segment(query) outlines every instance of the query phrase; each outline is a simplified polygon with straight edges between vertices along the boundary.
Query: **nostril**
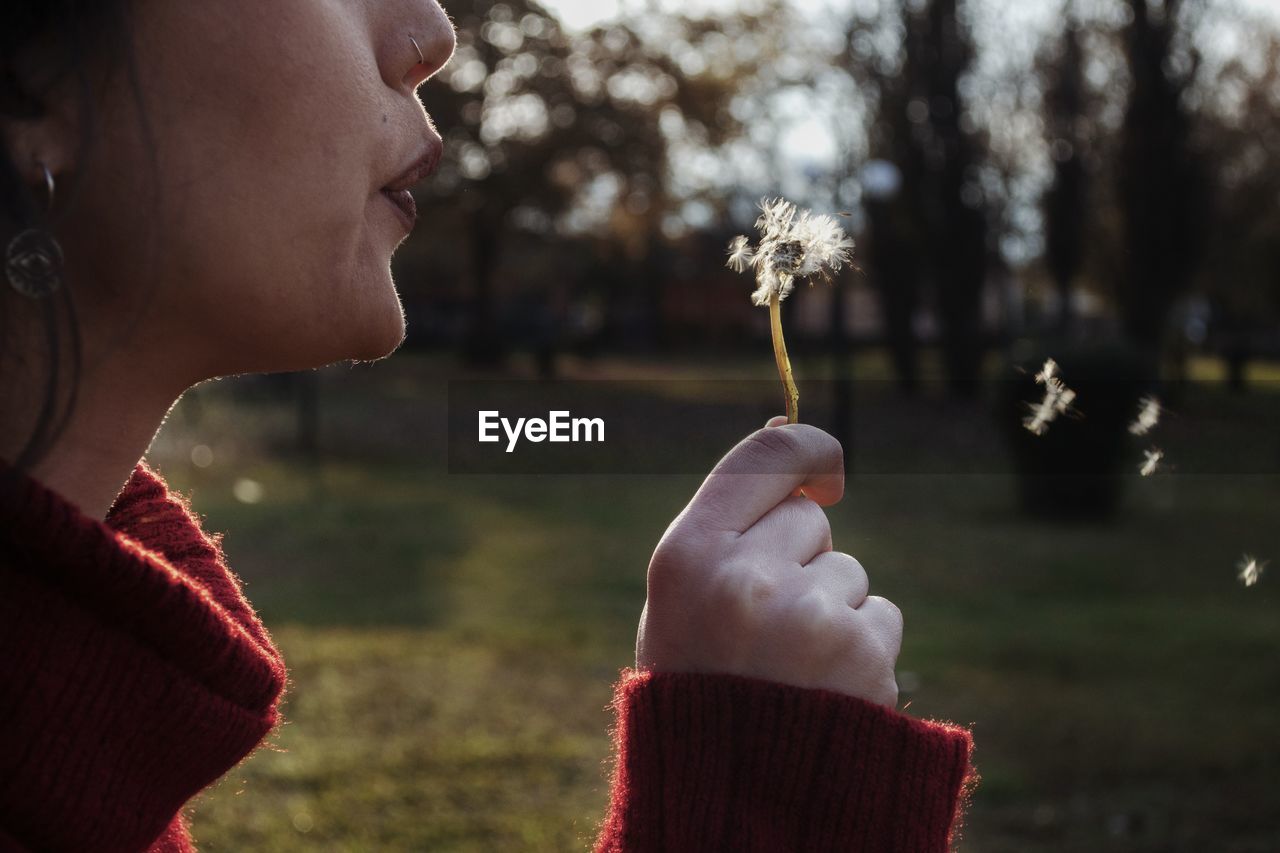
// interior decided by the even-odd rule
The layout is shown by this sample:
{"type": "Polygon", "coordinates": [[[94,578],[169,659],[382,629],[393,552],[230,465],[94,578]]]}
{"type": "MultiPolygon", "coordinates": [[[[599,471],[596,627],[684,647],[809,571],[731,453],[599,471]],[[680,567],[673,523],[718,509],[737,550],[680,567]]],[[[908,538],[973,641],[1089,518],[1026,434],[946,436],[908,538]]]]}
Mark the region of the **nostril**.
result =
{"type": "Polygon", "coordinates": [[[457,40],[456,29],[453,23],[436,3],[435,13],[425,23],[424,32],[417,34],[416,43],[421,64],[427,66],[427,77],[432,76],[445,66],[453,54],[457,40]]]}
{"type": "Polygon", "coordinates": [[[409,56],[417,60],[403,77],[411,89],[416,89],[436,74],[451,60],[456,44],[454,29],[450,26],[435,38],[410,36],[409,56]]]}

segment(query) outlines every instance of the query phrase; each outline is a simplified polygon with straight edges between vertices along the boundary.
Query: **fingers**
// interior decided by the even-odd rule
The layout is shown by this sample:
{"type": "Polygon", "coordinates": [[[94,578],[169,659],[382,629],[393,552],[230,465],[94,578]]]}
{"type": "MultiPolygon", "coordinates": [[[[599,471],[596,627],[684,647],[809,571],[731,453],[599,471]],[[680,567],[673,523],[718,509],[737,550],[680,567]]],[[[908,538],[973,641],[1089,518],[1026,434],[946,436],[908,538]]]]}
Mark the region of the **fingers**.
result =
{"type": "MultiPolygon", "coordinates": [[[[780,426],[788,423],[787,415],[777,415],[770,418],[765,424],[765,428],[780,426]]],[[[799,496],[803,494],[801,487],[796,487],[792,492],[792,496],[799,496]]]]}
{"type": "Polygon", "coordinates": [[[804,567],[804,571],[811,576],[814,582],[828,592],[833,600],[844,601],[850,608],[858,608],[863,605],[867,598],[869,590],[869,577],[858,560],[846,553],[827,550],[811,559],[804,567]]]}
{"type": "Polygon", "coordinates": [[[904,626],[903,617],[899,608],[887,599],[879,596],[867,596],[865,600],[856,610],[867,619],[873,631],[886,645],[886,651],[895,661],[900,652],[904,626]]]}
{"type": "Polygon", "coordinates": [[[745,532],[739,542],[742,547],[757,550],[774,558],[780,558],[803,566],[823,552],[832,550],[832,538],[829,522],[823,509],[808,497],[791,496],[784,499],[745,532]]]}
{"type": "MultiPolygon", "coordinates": [[[[787,415],[775,415],[764,422],[765,429],[772,427],[781,427],[781,425],[787,423],[787,415]]],[[[795,496],[800,496],[800,494],[804,494],[804,490],[798,486],[791,490],[791,494],[795,494],[795,496]]]]}
{"type": "Polygon", "coordinates": [[[740,442],[721,459],[696,493],[687,510],[688,519],[711,529],[745,531],[798,488],[823,507],[835,503],[842,497],[844,484],[843,452],[839,443],[824,431],[806,424],[787,424],[758,430],[740,442]]]}

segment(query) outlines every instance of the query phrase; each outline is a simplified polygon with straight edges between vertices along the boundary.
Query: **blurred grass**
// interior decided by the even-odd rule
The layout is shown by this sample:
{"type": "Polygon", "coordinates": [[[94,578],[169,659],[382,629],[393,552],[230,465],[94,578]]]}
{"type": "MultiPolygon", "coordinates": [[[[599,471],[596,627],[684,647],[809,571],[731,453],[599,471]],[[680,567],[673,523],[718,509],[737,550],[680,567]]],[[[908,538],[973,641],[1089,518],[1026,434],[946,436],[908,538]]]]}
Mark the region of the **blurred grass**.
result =
{"type": "MultiPolygon", "coordinates": [[[[237,380],[201,386],[180,403],[149,454],[174,487],[191,494],[210,531],[225,531],[224,549],[291,666],[285,725],[275,740],[196,801],[193,831],[202,850],[570,850],[588,847],[606,807],[611,685],[621,667],[631,664],[648,557],[664,529],[696,488],[701,476],[449,476],[444,467],[443,383],[456,367],[404,352],[384,364],[321,370],[323,428],[319,463],[293,455],[291,409],[279,396],[244,394],[237,380]],[[235,499],[236,481],[259,482],[263,498],[252,505],[235,499]],[[189,462],[196,443],[212,449],[214,463],[203,469],[189,462]]],[[[1273,809],[1280,745],[1273,707],[1280,696],[1280,596],[1271,577],[1246,590],[1233,574],[1242,551],[1280,556],[1280,476],[1167,476],[1134,481],[1118,524],[1073,527],[1028,521],[1017,514],[1007,476],[857,475],[842,502],[828,511],[837,548],[858,556],[872,577],[872,590],[899,603],[907,620],[899,672],[910,714],[973,723],[982,782],[968,815],[961,851],[1192,850],[1258,851],[1280,849],[1273,809]]],[[[1181,419],[1245,406],[1276,423],[1280,397],[1269,392],[1228,400],[1210,387],[1183,402],[1181,419]]],[[[617,364],[614,375],[652,373],[655,366],[617,364]]],[[[663,365],[663,374],[694,375],[697,366],[663,365]]],[[[957,410],[949,417],[979,419],[985,412],[957,410]]]]}

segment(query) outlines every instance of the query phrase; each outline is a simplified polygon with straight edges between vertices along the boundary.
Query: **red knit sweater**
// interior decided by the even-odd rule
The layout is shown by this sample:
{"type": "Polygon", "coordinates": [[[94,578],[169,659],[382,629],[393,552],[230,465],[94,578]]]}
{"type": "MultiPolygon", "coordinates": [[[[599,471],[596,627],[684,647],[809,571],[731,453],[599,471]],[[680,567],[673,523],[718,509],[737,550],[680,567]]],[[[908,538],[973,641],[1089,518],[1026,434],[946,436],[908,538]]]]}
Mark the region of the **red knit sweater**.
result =
{"type": "MultiPolygon", "coordinates": [[[[0,507],[0,851],[145,851],[175,853],[194,850],[180,808],[247,755],[275,728],[287,675],[284,662],[224,561],[219,534],[206,535],[185,496],[169,491],[161,476],[142,461],[102,523],[36,481],[19,473],[17,503],[0,507]]],[[[727,675],[658,674],[627,669],[615,687],[615,766],[610,805],[597,838],[596,851],[945,851],[973,780],[969,732],[947,724],[921,721],[847,696],[727,675]]]]}

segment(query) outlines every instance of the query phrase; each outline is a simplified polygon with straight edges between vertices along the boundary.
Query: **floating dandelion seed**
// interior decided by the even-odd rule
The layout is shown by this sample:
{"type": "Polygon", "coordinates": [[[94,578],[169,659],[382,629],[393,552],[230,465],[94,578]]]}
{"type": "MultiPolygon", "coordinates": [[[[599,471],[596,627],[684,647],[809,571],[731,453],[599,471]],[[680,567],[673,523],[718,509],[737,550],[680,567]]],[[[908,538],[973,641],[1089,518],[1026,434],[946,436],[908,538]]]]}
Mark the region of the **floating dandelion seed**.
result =
{"type": "Polygon", "coordinates": [[[1238,567],[1238,577],[1246,587],[1250,587],[1256,584],[1263,570],[1267,564],[1265,562],[1259,563],[1256,558],[1246,554],[1242,559],[1238,567]]]}
{"type": "Polygon", "coordinates": [[[1054,359],[1047,358],[1040,372],[1037,373],[1034,378],[1037,384],[1046,384],[1057,377],[1058,365],[1054,359]]]}
{"type": "Polygon", "coordinates": [[[759,245],[753,248],[746,236],[737,236],[730,242],[727,267],[742,273],[748,265],[755,269],[757,286],[751,297],[753,304],[769,306],[775,358],[784,387],[788,422],[795,423],[798,418],[798,396],[785,346],[780,317],[780,302],[790,294],[796,280],[819,277],[827,281],[849,261],[854,242],[832,216],[814,214],[807,210],[798,210],[795,204],[782,198],[766,199],[760,201],[761,213],[755,224],[761,235],[759,245]]]}
{"type": "Polygon", "coordinates": [[[1049,423],[1059,415],[1067,413],[1076,396],[1075,392],[1067,387],[1057,375],[1058,365],[1053,359],[1049,358],[1045,362],[1041,371],[1035,375],[1035,383],[1045,385],[1044,398],[1038,403],[1027,403],[1031,413],[1023,419],[1023,426],[1036,435],[1042,435],[1048,428],[1049,423]]]}
{"type": "Polygon", "coordinates": [[[1129,432],[1134,435],[1141,436],[1145,435],[1158,424],[1162,409],[1159,400],[1153,396],[1145,396],[1139,402],[1139,412],[1137,418],[1129,427],[1129,432]]]}
{"type": "Polygon", "coordinates": [[[1157,448],[1144,451],[1146,457],[1140,469],[1141,476],[1149,476],[1154,473],[1157,469],[1163,456],[1163,452],[1157,448]]]}
{"type": "Polygon", "coordinates": [[[737,236],[730,242],[729,251],[729,258],[726,265],[735,272],[743,272],[750,263],[753,256],[753,250],[746,236],[737,236]]]}

